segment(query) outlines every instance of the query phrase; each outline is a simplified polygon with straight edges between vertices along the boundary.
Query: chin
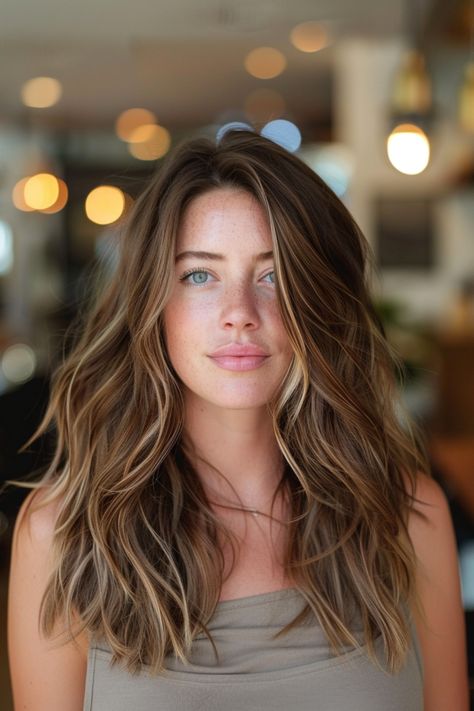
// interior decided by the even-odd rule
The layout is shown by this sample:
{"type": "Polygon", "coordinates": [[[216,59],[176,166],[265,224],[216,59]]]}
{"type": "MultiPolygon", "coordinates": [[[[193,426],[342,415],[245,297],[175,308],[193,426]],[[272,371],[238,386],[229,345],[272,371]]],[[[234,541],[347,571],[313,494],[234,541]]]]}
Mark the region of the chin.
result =
{"type": "Polygon", "coordinates": [[[233,396],[223,397],[215,399],[206,398],[206,401],[215,406],[225,409],[240,409],[238,410],[261,408],[265,406],[268,401],[268,398],[248,398],[233,396]]]}
{"type": "Polygon", "coordinates": [[[226,410],[251,410],[260,409],[265,407],[269,399],[264,396],[256,398],[254,394],[247,397],[229,394],[218,398],[214,398],[207,396],[203,393],[197,394],[192,392],[192,396],[200,400],[205,406],[209,406],[226,410]]]}
{"type": "Polygon", "coordinates": [[[240,411],[261,409],[265,407],[267,403],[266,401],[261,402],[241,403],[231,403],[233,402],[217,405],[223,409],[232,410],[236,410],[240,411]]]}

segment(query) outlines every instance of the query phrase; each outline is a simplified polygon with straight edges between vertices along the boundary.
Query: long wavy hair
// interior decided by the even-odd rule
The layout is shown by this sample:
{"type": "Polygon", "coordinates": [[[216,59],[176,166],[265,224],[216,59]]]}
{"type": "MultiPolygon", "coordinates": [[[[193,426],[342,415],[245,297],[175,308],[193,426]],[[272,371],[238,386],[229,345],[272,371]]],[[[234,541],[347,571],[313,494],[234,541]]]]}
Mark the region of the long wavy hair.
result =
{"type": "Polygon", "coordinates": [[[369,293],[374,255],[344,204],[306,164],[277,144],[248,130],[231,130],[218,143],[205,137],[182,141],[168,157],[137,200],[116,243],[117,262],[109,278],[76,323],[73,346],[54,370],[49,403],[42,421],[24,448],[48,430],[54,431],[55,447],[51,460],[36,482],[9,482],[43,490],[34,506],[57,502],[57,513],[53,541],[54,566],[40,608],[41,633],[51,637],[57,621],[66,620],[69,639],[75,639],[74,620],[80,620],[80,631],[105,640],[112,652],[112,664],[120,662],[133,674],[146,665],[151,673],[161,673],[168,653],[187,663],[194,637],[203,631],[218,654],[207,625],[215,610],[223,580],[222,540],[234,541],[232,533],[212,509],[195,468],[195,459],[183,428],[183,389],[170,361],[163,335],[163,311],[173,288],[175,247],[182,214],[191,200],[209,190],[224,187],[247,191],[259,201],[268,217],[272,235],[277,300],[294,355],[284,379],[267,406],[285,470],[275,494],[287,492],[290,508],[283,568],[306,599],[303,611],[275,635],[279,637],[314,614],[334,654],[340,654],[342,645],[361,646],[350,627],[348,600],[360,611],[368,657],[380,668],[374,643],[381,635],[389,672],[400,671],[411,643],[409,625],[401,607],[407,603],[423,613],[415,582],[416,556],[408,534],[408,516],[414,508],[417,472],[430,473],[425,442],[416,423],[401,408],[398,380],[404,375],[401,359],[389,344],[369,293]]]}

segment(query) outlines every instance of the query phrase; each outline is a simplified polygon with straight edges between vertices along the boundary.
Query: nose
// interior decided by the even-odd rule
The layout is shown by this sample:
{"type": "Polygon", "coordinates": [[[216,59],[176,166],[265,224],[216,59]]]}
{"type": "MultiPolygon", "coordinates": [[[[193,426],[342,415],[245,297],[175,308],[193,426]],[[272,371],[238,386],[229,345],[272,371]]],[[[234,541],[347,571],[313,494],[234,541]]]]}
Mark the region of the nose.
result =
{"type": "Polygon", "coordinates": [[[256,294],[254,288],[250,285],[239,284],[239,286],[229,287],[226,291],[221,311],[221,326],[227,330],[231,328],[242,329],[255,329],[259,327],[261,318],[258,307],[256,294]]]}

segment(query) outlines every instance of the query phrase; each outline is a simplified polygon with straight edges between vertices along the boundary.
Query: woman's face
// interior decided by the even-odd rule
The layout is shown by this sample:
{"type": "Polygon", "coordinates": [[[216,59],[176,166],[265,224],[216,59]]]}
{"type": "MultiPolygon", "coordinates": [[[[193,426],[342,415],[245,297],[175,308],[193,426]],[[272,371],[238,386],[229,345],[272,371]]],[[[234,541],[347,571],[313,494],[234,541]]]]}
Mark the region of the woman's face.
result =
{"type": "Polygon", "coordinates": [[[292,358],[292,351],[279,312],[273,268],[271,232],[265,213],[259,203],[247,192],[229,188],[211,190],[193,199],[183,214],[177,241],[174,290],[164,312],[164,328],[168,353],[174,368],[184,385],[185,399],[194,398],[219,407],[231,409],[258,408],[266,404],[285,375],[292,358]],[[224,356],[218,359],[211,357],[216,350],[234,344],[255,346],[264,356],[224,356]],[[190,251],[210,253],[202,256],[185,255],[190,251]]]}

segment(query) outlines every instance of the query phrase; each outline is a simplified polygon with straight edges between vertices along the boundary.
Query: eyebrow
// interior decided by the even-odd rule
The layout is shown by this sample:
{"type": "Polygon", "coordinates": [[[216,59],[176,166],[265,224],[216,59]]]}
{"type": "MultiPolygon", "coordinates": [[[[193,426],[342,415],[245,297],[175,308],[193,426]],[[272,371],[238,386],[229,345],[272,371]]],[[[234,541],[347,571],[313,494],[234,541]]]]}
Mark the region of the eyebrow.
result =
{"type": "MultiPolygon", "coordinates": [[[[200,258],[210,260],[220,260],[222,261],[226,259],[225,255],[218,253],[203,251],[188,250],[182,252],[176,256],[175,263],[187,258],[193,257],[194,258],[200,258]]],[[[254,260],[255,261],[259,262],[267,260],[273,257],[273,251],[272,250],[255,255],[254,260]]]]}

